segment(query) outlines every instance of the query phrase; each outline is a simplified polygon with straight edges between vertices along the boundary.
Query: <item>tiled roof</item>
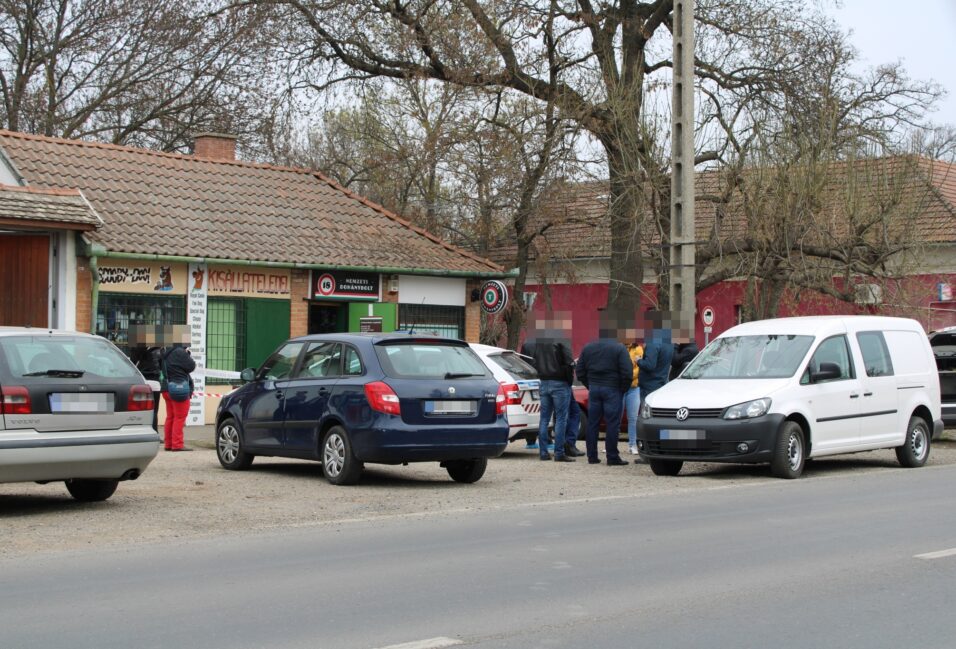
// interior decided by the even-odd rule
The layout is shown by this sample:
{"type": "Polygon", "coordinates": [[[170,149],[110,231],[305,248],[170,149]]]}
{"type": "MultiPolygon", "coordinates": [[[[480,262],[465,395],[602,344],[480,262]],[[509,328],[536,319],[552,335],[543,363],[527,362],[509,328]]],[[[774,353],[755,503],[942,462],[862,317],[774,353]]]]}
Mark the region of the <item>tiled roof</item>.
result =
{"type": "Polygon", "coordinates": [[[100,226],[100,221],[78,190],[40,190],[16,186],[0,185],[0,223],[17,224],[21,222],[34,226],[60,227],[77,230],[90,230],[100,226]]]}
{"type": "Polygon", "coordinates": [[[315,172],[235,161],[213,160],[96,143],[42,137],[0,130],[0,146],[32,188],[79,188],[105,223],[88,237],[112,252],[292,263],[378,269],[449,271],[465,274],[501,274],[503,269],[489,260],[456,248],[315,172]]]}
{"type": "MultiPolygon", "coordinates": [[[[956,165],[922,158],[900,157],[857,162],[852,176],[844,164],[828,170],[826,187],[821,191],[821,205],[813,212],[818,224],[839,235],[850,227],[849,212],[864,216],[886,208],[895,218],[888,219],[895,234],[905,231],[905,237],[921,243],[956,243],[956,165]],[[847,205],[846,185],[851,180],[863,184],[865,190],[851,192],[855,204],[847,205]]],[[[538,254],[545,254],[553,259],[604,258],[611,256],[608,222],[608,185],[605,181],[561,185],[554,188],[531,221],[530,229],[545,229],[532,248],[532,259],[538,254]]],[[[719,194],[722,172],[711,170],[696,173],[695,223],[698,242],[711,240],[717,217],[717,204],[708,198],[719,194]]],[[[745,235],[752,227],[741,208],[739,194],[730,201],[719,227],[719,239],[726,240],[745,235]]],[[[494,260],[506,265],[514,264],[516,247],[506,231],[499,245],[489,254],[494,260]]],[[[661,240],[653,219],[647,219],[643,240],[645,246],[652,246],[661,240]]]]}

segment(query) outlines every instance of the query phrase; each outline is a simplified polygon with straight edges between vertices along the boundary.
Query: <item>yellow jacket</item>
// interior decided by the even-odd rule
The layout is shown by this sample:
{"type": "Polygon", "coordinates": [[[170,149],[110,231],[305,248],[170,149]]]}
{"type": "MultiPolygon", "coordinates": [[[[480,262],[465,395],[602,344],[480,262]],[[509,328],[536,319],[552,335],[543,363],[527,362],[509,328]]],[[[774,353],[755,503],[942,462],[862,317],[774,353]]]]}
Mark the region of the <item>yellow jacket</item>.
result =
{"type": "Polygon", "coordinates": [[[638,385],[638,377],[639,369],[636,362],[639,359],[643,357],[644,350],[641,344],[628,346],[628,350],[633,364],[633,379],[630,387],[635,389],[638,385]]]}

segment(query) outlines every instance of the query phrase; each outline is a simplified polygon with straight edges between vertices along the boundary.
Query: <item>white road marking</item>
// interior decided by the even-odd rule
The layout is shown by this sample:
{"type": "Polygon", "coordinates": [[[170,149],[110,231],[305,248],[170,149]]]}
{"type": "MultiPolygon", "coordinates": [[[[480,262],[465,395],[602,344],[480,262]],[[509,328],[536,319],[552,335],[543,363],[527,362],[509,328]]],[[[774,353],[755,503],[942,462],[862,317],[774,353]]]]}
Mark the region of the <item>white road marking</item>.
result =
{"type": "Polygon", "coordinates": [[[914,558],[920,559],[929,560],[947,557],[956,555],[956,548],[953,548],[945,550],[915,555],[914,558]]]}
{"type": "Polygon", "coordinates": [[[463,644],[463,641],[457,639],[445,637],[438,637],[434,638],[410,642],[399,644],[389,645],[385,647],[381,647],[378,649],[440,649],[463,644]]]}

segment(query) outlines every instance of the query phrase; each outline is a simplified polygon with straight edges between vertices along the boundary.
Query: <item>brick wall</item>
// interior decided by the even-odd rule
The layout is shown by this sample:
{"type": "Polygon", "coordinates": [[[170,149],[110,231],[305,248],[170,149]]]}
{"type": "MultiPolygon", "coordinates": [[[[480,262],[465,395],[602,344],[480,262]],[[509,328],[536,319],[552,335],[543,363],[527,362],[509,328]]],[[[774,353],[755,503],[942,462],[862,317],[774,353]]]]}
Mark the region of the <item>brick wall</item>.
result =
{"type": "Polygon", "coordinates": [[[77,257],[77,264],[76,291],[76,331],[87,332],[91,332],[92,316],[92,275],[89,266],[89,259],[84,257],[77,257]]]}
{"type": "Polygon", "coordinates": [[[291,274],[290,337],[304,336],[308,333],[309,300],[310,294],[310,271],[301,269],[292,269],[291,274]]]}
{"type": "Polygon", "coordinates": [[[471,292],[480,288],[483,280],[469,280],[466,284],[465,328],[465,341],[477,343],[480,339],[480,317],[481,315],[480,308],[481,301],[471,301],[471,292]]]}

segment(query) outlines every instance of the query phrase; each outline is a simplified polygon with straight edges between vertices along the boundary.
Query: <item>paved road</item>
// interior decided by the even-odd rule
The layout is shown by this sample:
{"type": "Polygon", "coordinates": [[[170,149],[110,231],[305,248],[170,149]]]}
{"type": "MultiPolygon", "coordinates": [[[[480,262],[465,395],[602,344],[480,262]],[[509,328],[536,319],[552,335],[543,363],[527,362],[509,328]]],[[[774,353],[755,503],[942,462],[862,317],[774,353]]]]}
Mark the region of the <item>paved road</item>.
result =
{"type": "Polygon", "coordinates": [[[586,503],[533,505],[488,513],[455,514],[309,526],[267,534],[186,542],[176,547],[141,545],[107,552],[47,553],[0,562],[0,648],[246,647],[371,649],[418,641],[418,647],[473,646],[484,648],[589,647],[856,648],[953,647],[956,636],[956,553],[917,557],[956,548],[955,466],[938,466],[916,470],[888,469],[856,475],[841,472],[794,481],[766,481],[649,498],[616,498],[586,503]]]}

